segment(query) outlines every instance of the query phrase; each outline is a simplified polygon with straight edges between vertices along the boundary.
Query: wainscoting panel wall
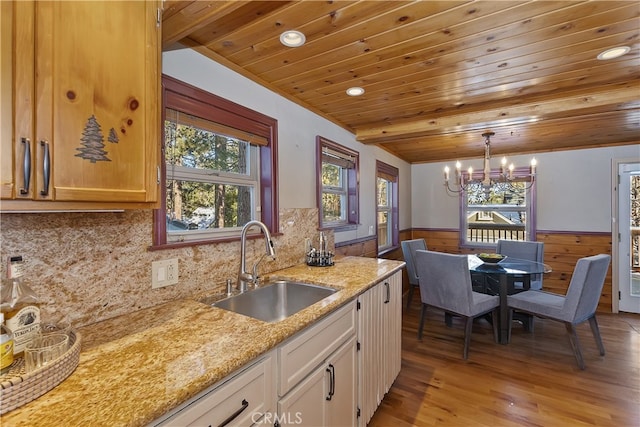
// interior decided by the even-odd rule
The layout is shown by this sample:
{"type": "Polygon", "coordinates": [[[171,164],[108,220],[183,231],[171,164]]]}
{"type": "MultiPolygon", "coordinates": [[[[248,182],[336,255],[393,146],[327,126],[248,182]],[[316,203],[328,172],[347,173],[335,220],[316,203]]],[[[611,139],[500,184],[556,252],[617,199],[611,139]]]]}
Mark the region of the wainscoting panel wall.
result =
{"type": "MultiPolygon", "coordinates": [[[[611,254],[612,248],[611,233],[539,231],[537,235],[537,240],[545,243],[544,262],[552,268],[552,272],[544,275],[543,284],[544,289],[551,292],[563,294],[567,291],[576,262],[580,258],[601,253],[611,254]]],[[[412,229],[411,238],[425,238],[429,250],[451,253],[473,253],[478,251],[459,247],[458,230],[426,229],[412,229]]],[[[605,282],[598,307],[598,311],[605,312],[612,312],[612,279],[610,266],[605,282]]]]}

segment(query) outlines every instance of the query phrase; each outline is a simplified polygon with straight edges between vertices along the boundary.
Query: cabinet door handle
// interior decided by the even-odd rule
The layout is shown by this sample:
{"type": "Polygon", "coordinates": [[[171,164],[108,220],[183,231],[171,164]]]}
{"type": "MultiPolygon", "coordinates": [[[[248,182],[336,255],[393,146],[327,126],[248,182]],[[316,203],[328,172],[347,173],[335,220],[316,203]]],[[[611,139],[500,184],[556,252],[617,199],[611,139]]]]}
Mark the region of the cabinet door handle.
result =
{"type": "Polygon", "coordinates": [[[25,195],[29,193],[30,182],[31,168],[31,143],[29,139],[25,137],[21,138],[21,142],[24,146],[23,163],[23,188],[20,189],[20,194],[25,195]]]}
{"type": "Polygon", "coordinates": [[[41,140],[40,143],[43,149],[43,179],[44,181],[43,190],[40,191],[40,195],[44,196],[48,195],[49,191],[49,187],[51,171],[50,157],[49,142],[45,140],[41,140]]]}
{"type": "Polygon", "coordinates": [[[237,417],[245,410],[248,408],[249,404],[247,400],[243,399],[241,403],[241,407],[232,414],[220,424],[219,423],[219,427],[223,427],[227,425],[237,417]]]}
{"type": "Polygon", "coordinates": [[[386,304],[390,302],[390,296],[391,298],[390,290],[390,286],[389,282],[385,282],[384,284],[386,288],[386,300],[383,302],[386,304]]]}
{"type": "Polygon", "coordinates": [[[335,392],[335,369],[333,365],[329,364],[327,369],[325,371],[329,373],[330,383],[329,392],[326,398],[327,402],[328,401],[332,400],[332,398],[335,392]]]}

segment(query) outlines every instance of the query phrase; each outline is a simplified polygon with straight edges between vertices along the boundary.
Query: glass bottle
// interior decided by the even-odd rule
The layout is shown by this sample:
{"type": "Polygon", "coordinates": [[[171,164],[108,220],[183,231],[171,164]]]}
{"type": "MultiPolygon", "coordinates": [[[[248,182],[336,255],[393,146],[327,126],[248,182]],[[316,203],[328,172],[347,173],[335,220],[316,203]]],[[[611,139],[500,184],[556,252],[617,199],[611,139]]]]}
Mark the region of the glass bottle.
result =
{"type": "Polygon", "coordinates": [[[9,258],[9,263],[7,271],[7,282],[3,284],[2,299],[2,309],[6,325],[13,334],[13,352],[14,358],[22,356],[25,346],[35,337],[39,335],[40,327],[40,310],[37,297],[33,291],[23,281],[23,260],[21,256],[14,256],[9,258]]]}
{"type": "Polygon", "coordinates": [[[5,374],[9,369],[13,362],[14,358],[13,349],[14,351],[14,344],[13,335],[10,329],[5,325],[4,320],[4,313],[0,313],[0,374],[5,374]]]}

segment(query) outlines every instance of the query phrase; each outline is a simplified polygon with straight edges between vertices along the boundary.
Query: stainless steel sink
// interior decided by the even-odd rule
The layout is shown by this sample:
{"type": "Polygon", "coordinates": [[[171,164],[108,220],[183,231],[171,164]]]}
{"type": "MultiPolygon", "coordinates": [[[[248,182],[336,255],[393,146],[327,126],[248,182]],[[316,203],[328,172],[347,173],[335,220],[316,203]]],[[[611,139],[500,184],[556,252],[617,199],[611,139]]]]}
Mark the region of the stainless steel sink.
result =
{"type": "Polygon", "coordinates": [[[335,289],[317,285],[282,280],[268,283],[256,289],[218,301],[211,305],[267,322],[275,322],[280,321],[319,301],[336,292],[335,289]]]}

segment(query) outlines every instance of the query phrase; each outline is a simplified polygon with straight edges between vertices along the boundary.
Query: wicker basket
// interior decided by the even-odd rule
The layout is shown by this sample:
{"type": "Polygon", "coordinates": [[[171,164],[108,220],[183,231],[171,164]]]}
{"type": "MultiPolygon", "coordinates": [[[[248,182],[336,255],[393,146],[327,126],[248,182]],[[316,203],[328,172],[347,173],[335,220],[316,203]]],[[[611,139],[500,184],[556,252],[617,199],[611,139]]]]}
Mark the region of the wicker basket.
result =
{"type": "Polygon", "coordinates": [[[69,333],[70,346],[66,353],[55,361],[42,368],[36,370],[30,373],[25,373],[24,358],[17,358],[12,365],[8,373],[0,376],[0,415],[19,407],[43,395],[58,385],[72,373],[78,365],[81,345],[81,335],[72,329],[69,333]]]}

